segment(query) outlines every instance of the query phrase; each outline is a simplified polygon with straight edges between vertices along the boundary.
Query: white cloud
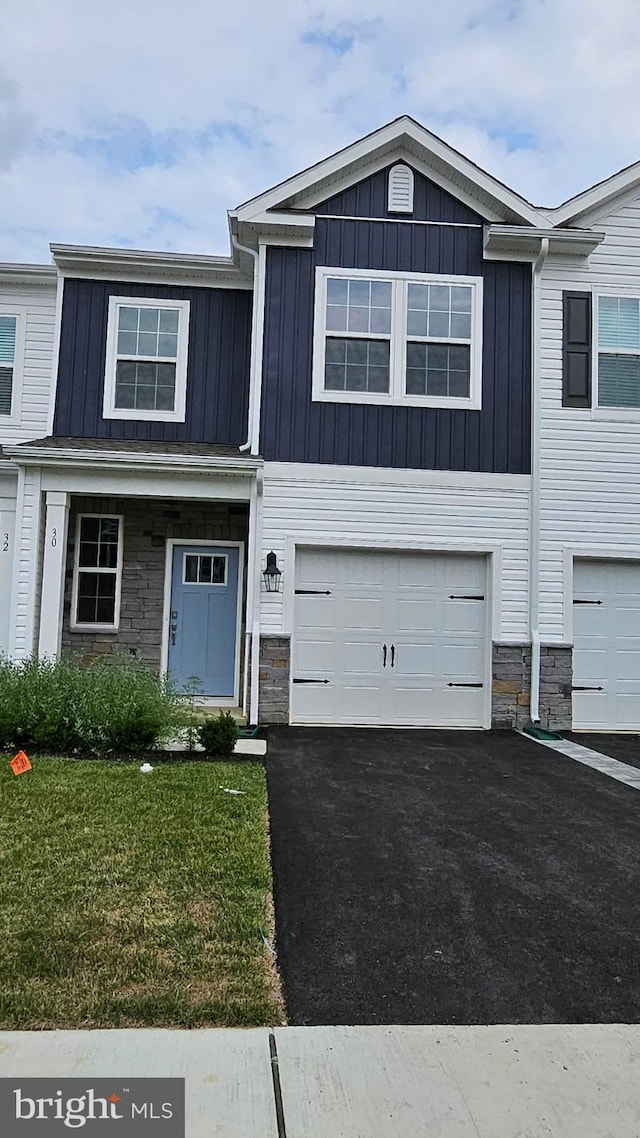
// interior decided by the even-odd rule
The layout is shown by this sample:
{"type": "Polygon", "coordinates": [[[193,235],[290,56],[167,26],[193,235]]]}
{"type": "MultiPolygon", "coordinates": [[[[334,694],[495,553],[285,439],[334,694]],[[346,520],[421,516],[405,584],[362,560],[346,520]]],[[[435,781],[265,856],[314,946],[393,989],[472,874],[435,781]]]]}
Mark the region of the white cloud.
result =
{"type": "Polygon", "coordinates": [[[554,204],[640,157],[640,121],[636,113],[640,60],[637,0],[619,0],[609,7],[596,0],[460,0],[448,5],[429,0],[359,0],[239,0],[225,7],[206,0],[134,0],[3,0],[0,10],[0,260],[48,258],[48,240],[216,252],[227,252],[226,210],[403,112],[410,113],[527,197],[545,205],[554,204]]]}

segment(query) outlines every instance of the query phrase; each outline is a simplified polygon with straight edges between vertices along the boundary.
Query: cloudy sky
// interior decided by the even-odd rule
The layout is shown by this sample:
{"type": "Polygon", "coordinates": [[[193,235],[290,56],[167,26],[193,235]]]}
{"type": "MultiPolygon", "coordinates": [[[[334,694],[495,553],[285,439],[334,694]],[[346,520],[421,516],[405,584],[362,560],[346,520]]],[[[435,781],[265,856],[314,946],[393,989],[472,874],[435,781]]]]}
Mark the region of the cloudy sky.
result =
{"type": "Polygon", "coordinates": [[[49,260],[48,241],[215,253],[228,253],[226,210],[404,112],[412,115],[538,205],[555,204],[640,157],[640,0],[267,0],[64,0],[0,0],[0,261],[49,260]]]}

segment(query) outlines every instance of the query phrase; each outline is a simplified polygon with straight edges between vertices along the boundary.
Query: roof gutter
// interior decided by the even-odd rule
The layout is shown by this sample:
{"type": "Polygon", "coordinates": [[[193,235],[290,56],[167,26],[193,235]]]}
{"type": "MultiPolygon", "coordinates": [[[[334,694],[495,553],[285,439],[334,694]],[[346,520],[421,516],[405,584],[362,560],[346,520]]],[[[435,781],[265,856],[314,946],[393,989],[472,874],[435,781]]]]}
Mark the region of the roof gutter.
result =
{"type": "Polygon", "coordinates": [[[541,649],[539,627],[540,540],[540,462],[541,440],[541,340],[539,319],[540,315],[540,280],[543,267],[549,253],[549,237],[542,237],[538,255],[533,265],[532,278],[532,368],[531,391],[532,421],[532,447],[529,556],[530,564],[529,622],[532,648],[531,667],[530,716],[532,723],[539,723],[540,675],[541,649]]]}

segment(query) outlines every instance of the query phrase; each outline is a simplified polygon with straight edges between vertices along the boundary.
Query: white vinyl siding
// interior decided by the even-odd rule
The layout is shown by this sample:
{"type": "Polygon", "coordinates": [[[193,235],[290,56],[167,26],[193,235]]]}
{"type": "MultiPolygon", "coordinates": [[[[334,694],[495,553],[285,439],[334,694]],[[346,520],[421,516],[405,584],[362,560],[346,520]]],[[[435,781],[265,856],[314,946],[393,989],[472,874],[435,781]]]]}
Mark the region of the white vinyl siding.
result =
{"type": "MultiPolygon", "coordinates": [[[[2,356],[8,354],[8,338],[3,352],[0,348],[0,443],[11,444],[45,436],[48,431],[49,418],[53,388],[53,365],[56,295],[55,279],[51,285],[5,285],[1,287],[0,304],[0,319],[7,317],[16,320],[14,362],[9,366],[2,356]],[[2,369],[11,366],[11,413],[6,412],[9,383],[8,378],[2,379],[2,369]]],[[[8,326],[2,323],[6,333],[8,326]]]]}
{"type": "Polygon", "coordinates": [[[297,464],[265,463],[263,545],[265,552],[273,549],[285,570],[282,593],[262,593],[262,629],[269,635],[291,630],[292,613],[287,609],[293,590],[288,559],[293,542],[301,545],[328,544],[413,549],[420,548],[444,551],[494,551],[493,576],[491,580],[493,639],[520,644],[528,639],[528,537],[529,481],[527,477],[442,474],[434,485],[431,473],[390,471],[371,468],[351,471],[343,467],[303,467],[297,464]]]}
{"type": "Polygon", "coordinates": [[[640,547],[640,410],[617,408],[570,409],[562,407],[562,290],[594,292],[594,306],[597,296],[640,296],[640,199],[622,206],[608,217],[593,222],[594,229],[606,232],[606,238],[586,263],[550,256],[543,270],[541,293],[541,349],[542,357],[541,398],[541,563],[540,632],[544,643],[571,643],[573,636],[569,564],[574,553],[637,557],[640,547]]]}

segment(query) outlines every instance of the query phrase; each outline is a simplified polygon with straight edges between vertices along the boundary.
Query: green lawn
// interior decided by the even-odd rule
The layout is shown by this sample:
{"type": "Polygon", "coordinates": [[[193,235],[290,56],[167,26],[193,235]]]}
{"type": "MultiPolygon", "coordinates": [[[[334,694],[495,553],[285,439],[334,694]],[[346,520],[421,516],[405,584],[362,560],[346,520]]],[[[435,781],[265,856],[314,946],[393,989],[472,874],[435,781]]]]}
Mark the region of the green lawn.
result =
{"type": "Polygon", "coordinates": [[[158,765],[151,774],[140,774],[138,763],[74,762],[61,759],[32,759],[33,771],[14,777],[5,756],[0,761],[0,1029],[29,1029],[87,1027],[262,1025],[283,1022],[277,974],[258,930],[272,936],[266,785],[262,765],[186,762],[158,765]],[[243,795],[226,795],[221,786],[243,790],[243,795]]]}

